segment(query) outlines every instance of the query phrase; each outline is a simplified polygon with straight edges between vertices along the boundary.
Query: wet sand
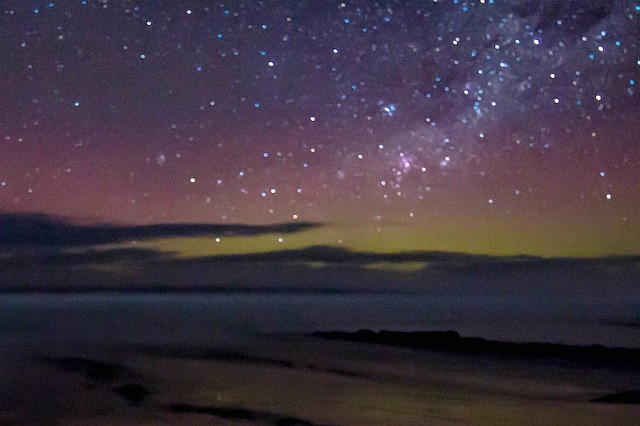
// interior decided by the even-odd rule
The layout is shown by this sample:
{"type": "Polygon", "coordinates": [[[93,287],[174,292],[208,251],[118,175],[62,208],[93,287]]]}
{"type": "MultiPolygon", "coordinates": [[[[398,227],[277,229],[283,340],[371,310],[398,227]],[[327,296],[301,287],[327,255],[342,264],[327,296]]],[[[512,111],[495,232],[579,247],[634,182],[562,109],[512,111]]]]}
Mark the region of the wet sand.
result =
{"type": "Polygon", "coordinates": [[[119,425],[141,424],[292,425],[305,426],[328,425],[511,425],[515,424],[546,425],[580,424],[585,425],[635,425],[640,417],[640,405],[618,401],[612,396],[624,391],[633,393],[640,385],[640,370],[634,365],[601,362],[597,364],[570,359],[517,357],[492,354],[409,348],[362,342],[328,340],[300,334],[282,334],[260,337],[231,345],[209,346],[133,345],[103,346],[81,342],[48,342],[42,345],[16,346],[1,356],[0,425],[119,425]]]}

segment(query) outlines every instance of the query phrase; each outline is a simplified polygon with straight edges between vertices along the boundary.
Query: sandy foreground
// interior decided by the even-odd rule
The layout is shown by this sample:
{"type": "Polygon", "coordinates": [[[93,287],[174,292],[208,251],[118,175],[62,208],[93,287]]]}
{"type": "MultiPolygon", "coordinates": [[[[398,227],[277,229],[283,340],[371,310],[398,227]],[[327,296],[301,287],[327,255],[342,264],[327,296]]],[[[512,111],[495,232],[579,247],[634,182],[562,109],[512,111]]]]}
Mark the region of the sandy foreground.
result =
{"type": "Polygon", "coordinates": [[[640,405],[590,402],[593,398],[640,387],[640,371],[622,366],[590,365],[565,360],[529,359],[408,349],[363,343],[325,340],[307,336],[292,334],[260,337],[217,347],[184,347],[164,345],[129,345],[106,347],[79,342],[46,342],[28,346],[13,346],[0,356],[0,425],[161,425],[165,424],[313,426],[323,425],[637,425],[640,418],[640,405]]]}

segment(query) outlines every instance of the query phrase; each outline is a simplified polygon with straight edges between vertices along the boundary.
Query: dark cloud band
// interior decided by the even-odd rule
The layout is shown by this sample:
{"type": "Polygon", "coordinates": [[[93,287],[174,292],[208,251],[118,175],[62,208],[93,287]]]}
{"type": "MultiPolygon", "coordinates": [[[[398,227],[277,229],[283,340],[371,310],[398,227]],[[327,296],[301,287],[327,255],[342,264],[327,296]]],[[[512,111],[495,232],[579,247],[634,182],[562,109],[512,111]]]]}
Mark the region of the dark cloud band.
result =
{"type": "Polygon", "coordinates": [[[41,214],[0,214],[0,246],[41,246],[58,247],[89,246],[101,244],[120,243],[128,241],[175,237],[240,236],[254,236],[268,234],[288,234],[300,232],[320,226],[316,223],[302,222],[267,225],[254,225],[234,224],[230,225],[210,224],[161,224],[138,226],[122,226],[106,224],[88,225],[74,224],[64,219],[41,214]]]}

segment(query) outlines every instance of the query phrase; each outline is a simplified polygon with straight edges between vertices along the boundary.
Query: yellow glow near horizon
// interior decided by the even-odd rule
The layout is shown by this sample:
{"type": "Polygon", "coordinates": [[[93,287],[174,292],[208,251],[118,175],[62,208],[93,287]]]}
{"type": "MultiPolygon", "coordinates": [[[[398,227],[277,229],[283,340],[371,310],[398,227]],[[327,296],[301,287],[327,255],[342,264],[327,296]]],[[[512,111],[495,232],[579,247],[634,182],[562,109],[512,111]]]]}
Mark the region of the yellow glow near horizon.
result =
{"type": "Polygon", "coordinates": [[[543,226],[524,226],[514,223],[505,223],[500,225],[476,223],[464,228],[442,225],[436,226],[381,225],[377,226],[333,225],[322,226],[304,232],[289,234],[268,234],[256,236],[244,236],[181,238],[170,238],[139,242],[135,246],[168,252],[174,252],[180,257],[192,257],[260,253],[284,250],[295,250],[313,246],[332,246],[358,252],[391,253],[418,251],[436,251],[503,256],[530,255],[549,257],[599,257],[640,253],[640,239],[635,235],[624,234],[621,230],[607,228],[593,229],[575,224],[559,222],[543,226]]]}

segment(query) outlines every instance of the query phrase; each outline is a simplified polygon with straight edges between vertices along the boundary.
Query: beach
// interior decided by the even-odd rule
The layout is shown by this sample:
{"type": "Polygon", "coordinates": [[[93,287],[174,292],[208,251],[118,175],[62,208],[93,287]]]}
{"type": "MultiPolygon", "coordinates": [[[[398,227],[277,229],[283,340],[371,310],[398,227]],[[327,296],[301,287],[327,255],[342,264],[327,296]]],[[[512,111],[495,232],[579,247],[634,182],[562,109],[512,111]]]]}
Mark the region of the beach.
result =
{"type": "MultiPolygon", "coordinates": [[[[310,332],[335,329],[336,321],[344,322],[342,329],[353,333],[361,325],[374,329],[392,319],[402,325],[402,316],[415,317],[405,300],[386,296],[390,304],[405,305],[406,312],[395,312],[395,318],[386,317],[371,295],[347,296],[337,303],[335,295],[226,295],[214,294],[158,295],[130,294],[50,295],[2,295],[3,309],[11,313],[12,329],[5,318],[1,364],[0,423],[9,425],[170,424],[342,425],[571,424],[636,424],[640,406],[632,403],[594,402],[599,398],[639,388],[640,369],[636,363],[542,356],[527,356],[447,349],[414,348],[370,342],[329,339],[311,336],[310,332]],[[311,304],[321,311],[330,306],[352,307],[367,302],[371,308],[368,323],[354,317],[350,324],[340,312],[312,321],[311,304]],[[68,325],[63,330],[57,320],[68,325]]],[[[588,344],[578,331],[566,344],[588,344]]],[[[484,338],[495,339],[503,332],[486,327],[484,338]]],[[[404,324],[404,328],[426,327],[429,323],[404,324]]],[[[626,346],[620,333],[616,347],[626,346]]]]}

